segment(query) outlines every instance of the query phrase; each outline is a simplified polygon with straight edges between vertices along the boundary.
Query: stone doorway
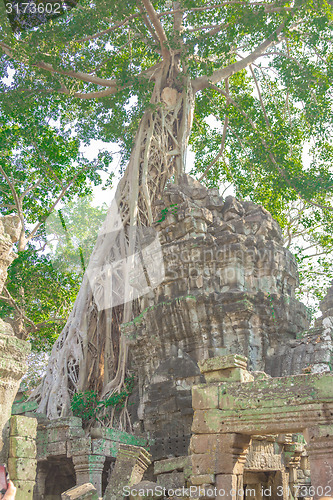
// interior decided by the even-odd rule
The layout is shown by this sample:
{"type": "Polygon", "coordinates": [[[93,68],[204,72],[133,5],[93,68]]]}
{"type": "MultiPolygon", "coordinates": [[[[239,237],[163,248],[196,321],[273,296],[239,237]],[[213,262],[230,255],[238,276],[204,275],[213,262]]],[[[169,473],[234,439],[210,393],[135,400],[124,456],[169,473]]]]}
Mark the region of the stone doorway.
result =
{"type": "Polygon", "coordinates": [[[282,471],[262,471],[254,472],[245,470],[243,479],[244,489],[244,500],[280,500],[284,498],[283,491],[283,482],[282,471]]]}
{"type": "Polygon", "coordinates": [[[65,457],[50,459],[39,465],[37,472],[37,490],[34,496],[34,500],[61,500],[61,493],[75,486],[76,484],[76,476],[72,460],[65,457]]]}

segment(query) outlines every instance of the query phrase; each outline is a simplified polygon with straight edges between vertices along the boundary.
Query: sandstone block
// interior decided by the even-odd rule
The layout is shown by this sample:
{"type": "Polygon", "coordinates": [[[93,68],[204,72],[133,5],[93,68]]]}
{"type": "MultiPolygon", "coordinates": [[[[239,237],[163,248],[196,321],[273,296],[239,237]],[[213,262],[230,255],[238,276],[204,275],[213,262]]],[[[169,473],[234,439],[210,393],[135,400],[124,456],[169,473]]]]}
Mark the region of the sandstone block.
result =
{"type": "Polygon", "coordinates": [[[38,407],[38,406],[37,402],[33,401],[25,401],[21,403],[16,403],[14,402],[12,409],[12,415],[18,415],[23,414],[27,412],[31,412],[35,411],[38,407]]]}
{"type": "Polygon", "coordinates": [[[14,457],[8,459],[8,468],[9,474],[12,480],[29,481],[35,481],[37,461],[33,459],[25,458],[12,458],[14,457]]]}
{"type": "Polygon", "coordinates": [[[90,483],[86,483],[86,484],[80,486],[76,486],[68,490],[61,494],[61,499],[64,500],[98,500],[98,496],[96,488],[90,483]]]}
{"type": "Polygon", "coordinates": [[[209,410],[196,410],[194,414],[193,422],[192,427],[192,432],[196,434],[213,434],[220,433],[222,429],[221,421],[221,417],[222,411],[217,409],[213,409],[209,410]]]}
{"type": "Polygon", "coordinates": [[[35,483],[35,481],[25,481],[15,480],[13,481],[17,489],[15,500],[32,500],[35,483]]]}
{"type": "MultiPolygon", "coordinates": [[[[46,444],[46,450],[47,454],[52,455],[59,456],[64,455],[64,457],[67,453],[67,443],[68,442],[64,441],[63,442],[59,442],[49,443],[46,444]]],[[[39,446],[38,448],[38,453],[39,451],[39,446]]]]}
{"type": "Polygon", "coordinates": [[[215,475],[213,474],[206,474],[202,475],[199,475],[191,476],[190,479],[191,484],[195,486],[200,486],[204,484],[214,484],[215,482],[215,475]]]}
{"type": "Polygon", "coordinates": [[[210,434],[201,434],[197,435],[192,435],[191,440],[190,448],[192,452],[196,454],[211,453],[216,450],[218,444],[218,440],[216,435],[210,434]]]}
{"type": "Polygon", "coordinates": [[[155,475],[172,471],[179,469],[183,469],[187,468],[190,464],[190,457],[186,456],[182,457],[177,457],[158,461],[154,462],[154,473],[155,475]]]}
{"type": "Polygon", "coordinates": [[[68,444],[68,454],[70,455],[74,455],[78,454],[80,455],[84,452],[89,453],[91,449],[91,438],[89,437],[84,437],[80,438],[79,438],[71,440],[68,444]]]}
{"type": "Polygon", "coordinates": [[[216,486],[218,491],[218,495],[215,500],[237,500],[237,493],[239,485],[237,476],[234,474],[219,474],[216,478],[216,486]]]}
{"type": "Polygon", "coordinates": [[[35,440],[27,437],[11,436],[10,440],[9,457],[31,458],[35,460],[37,451],[36,448],[36,444],[35,440]]]}
{"type": "Polygon", "coordinates": [[[194,410],[199,409],[204,409],[219,408],[219,387],[216,385],[205,385],[207,384],[199,386],[194,386],[192,389],[192,406],[194,410]]]}
{"type": "Polygon", "coordinates": [[[185,480],[184,473],[182,472],[176,472],[174,471],[172,472],[158,475],[157,480],[157,484],[162,487],[166,489],[166,490],[171,489],[181,488],[185,486],[185,480]]]}
{"type": "Polygon", "coordinates": [[[199,367],[201,372],[205,374],[211,371],[222,370],[239,367],[240,368],[246,369],[247,365],[247,358],[243,356],[235,354],[232,354],[224,356],[219,356],[211,358],[198,362],[199,367]]]}
{"type": "Polygon", "coordinates": [[[200,476],[210,474],[215,474],[216,470],[215,463],[216,462],[215,457],[215,453],[205,453],[201,454],[192,454],[192,465],[193,473],[200,476]]]}
{"type": "Polygon", "coordinates": [[[10,436],[25,436],[29,437],[34,438],[36,437],[37,429],[37,418],[28,417],[20,415],[15,415],[11,417],[10,430],[10,436]]]}

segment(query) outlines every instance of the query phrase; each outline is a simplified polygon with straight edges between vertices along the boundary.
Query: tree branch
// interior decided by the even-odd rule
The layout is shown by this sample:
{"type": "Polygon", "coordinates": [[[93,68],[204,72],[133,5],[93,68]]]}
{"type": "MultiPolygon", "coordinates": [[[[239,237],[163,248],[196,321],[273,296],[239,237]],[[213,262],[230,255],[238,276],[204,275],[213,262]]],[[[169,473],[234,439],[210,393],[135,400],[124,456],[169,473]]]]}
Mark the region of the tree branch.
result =
{"type": "Polygon", "coordinates": [[[265,122],[269,131],[269,132],[272,137],[272,132],[270,124],[266,110],[263,100],[262,95],[259,84],[251,64],[249,66],[252,76],[254,80],[258,95],[261,106],[264,116],[265,122]]]}
{"type": "Polygon", "coordinates": [[[142,0],[142,2],[156,31],[160,43],[162,54],[163,59],[170,60],[171,55],[169,50],[167,47],[168,41],[163,27],[153,6],[150,0],[142,0]]]}
{"type": "MultiPolygon", "coordinates": [[[[20,196],[19,198],[22,203],[23,201],[23,200],[28,193],[39,186],[43,180],[44,178],[45,177],[40,177],[35,183],[30,185],[20,196]]],[[[43,154],[42,157],[44,161],[45,161],[43,157],[43,154]]]]}
{"type": "MultiPolygon", "coordinates": [[[[219,159],[223,154],[226,139],[227,135],[228,126],[229,118],[227,113],[226,112],[224,123],[220,149],[218,153],[215,157],[209,164],[202,175],[199,179],[200,183],[207,175],[210,169],[216,164],[219,159]]],[[[229,94],[229,81],[227,78],[225,81],[225,85],[226,93],[229,94]]],[[[229,103],[227,99],[227,107],[229,103]]]]}
{"type": "Polygon", "coordinates": [[[15,309],[19,316],[27,322],[35,329],[35,325],[33,321],[27,317],[22,309],[18,306],[16,301],[15,300],[11,295],[6,286],[4,286],[3,291],[5,292],[6,296],[4,297],[0,297],[1,299],[6,301],[9,304],[15,309]]]}
{"type": "MultiPolygon", "coordinates": [[[[106,97],[106,96],[114,94],[118,91],[130,86],[130,84],[119,86],[117,80],[111,80],[99,78],[92,75],[80,72],[62,70],[53,68],[52,65],[42,62],[32,65],[34,66],[52,73],[59,74],[90,83],[110,88],[99,91],[95,91],[86,93],[82,92],[76,92],[72,93],[62,84],[61,89],[56,92],[67,95],[71,95],[74,97],[82,99],[90,99],[106,97]]],[[[144,78],[153,79],[156,71],[159,67],[160,63],[157,64],[135,76],[135,79],[144,78]]],[[[0,41],[0,47],[10,58],[15,59],[14,55],[9,46],[0,41]]]]}
{"type": "Polygon", "coordinates": [[[22,210],[22,206],[21,201],[15,189],[15,185],[14,181],[11,180],[3,168],[0,165],[0,173],[4,176],[7,183],[9,187],[13,197],[16,209],[22,225],[22,230],[24,227],[24,218],[22,210]]]}
{"type": "Polygon", "coordinates": [[[160,42],[159,38],[147,15],[144,10],[141,4],[140,5],[140,0],[138,0],[137,3],[138,3],[138,7],[142,16],[143,21],[145,24],[149,32],[150,33],[157,44],[161,43],[160,42]]]}
{"type": "Polygon", "coordinates": [[[228,78],[236,73],[237,73],[248,66],[264,53],[270,46],[274,45],[279,42],[278,37],[283,30],[285,26],[285,22],[283,22],[269,37],[256,48],[253,52],[243,59],[231,64],[224,68],[216,71],[212,73],[211,77],[203,76],[196,78],[193,82],[193,87],[194,93],[204,89],[208,87],[212,84],[217,83],[224,79],[228,78]]]}
{"type": "MultiPolygon", "coordinates": [[[[264,10],[267,12],[271,12],[273,8],[274,9],[278,9],[286,11],[290,11],[294,9],[291,7],[284,7],[279,4],[269,4],[266,2],[253,2],[251,3],[240,0],[241,1],[235,0],[230,0],[224,2],[203,7],[184,8],[171,10],[167,11],[157,14],[159,18],[160,18],[166,15],[172,15],[179,12],[200,12],[219,8],[232,5],[243,5],[248,7],[251,6],[263,6],[268,8],[264,10]]],[[[285,0],[286,5],[290,1],[285,0]]]]}
{"type": "Polygon", "coordinates": [[[292,184],[286,175],[284,169],[281,169],[276,160],[267,143],[263,137],[262,137],[257,128],[256,125],[246,112],[231,98],[230,94],[228,94],[220,88],[215,86],[211,84],[209,88],[212,88],[226,97],[233,106],[235,106],[238,110],[249,122],[254,131],[258,134],[263,145],[267,152],[270,159],[280,174],[284,179],[290,188],[295,191],[299,198],[305,201],[309,204],[325,210],[333,211],[333,207],[322,205],[304,198],[296,188],[292,184]]]}
{"type": "Polygon", "coordinates": [[[49,63],[40,62],[33,65],[38,67],[38,68],[46,70],[52,73],[60,74],[64,76],[68,76],[77,80],[78,80],[106,87],[111,87],[117,90],[117,80],[113,79],[114,80],[100,78],[89,74],[76,71],[66,70],[62,70],[58,68],[54,68],[49,63]]]}
{"type": "Polygon", "coordinates": [[[85,37],[81,39],[75,39],[70,42],[71,43],[80,43],[98,38],[99,37],[116,30],[124,26],[129,23],[132,19],[139,17],[140,17],[141,13],[137,13],[128,17],[123,21],[107,29],[90,36],[85,37]]]}

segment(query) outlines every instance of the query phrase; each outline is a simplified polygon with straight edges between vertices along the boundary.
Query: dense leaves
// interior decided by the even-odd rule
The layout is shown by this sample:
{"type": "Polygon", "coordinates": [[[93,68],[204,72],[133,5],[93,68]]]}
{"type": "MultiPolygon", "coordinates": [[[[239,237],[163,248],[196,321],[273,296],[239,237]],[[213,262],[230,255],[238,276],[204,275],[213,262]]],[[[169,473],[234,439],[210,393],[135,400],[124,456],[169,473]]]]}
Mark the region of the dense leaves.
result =
{"type": "MultiPolygon", "coordinates": [[[[13,168],[18,179],[15,188],[22,193],[43,175],[43,182],[25,200],[29,222],[44,221],[60,188],[55,175],[68,184],[80,169],[81,173],[67,192],[68,198],[88,190],[89,181],[99,183],[96,167],[108,168],[108,158],[102,159],[91,169],[77,151],[80,143],[88,144],[93,138],[117,143],[122,154],[122,169],[129,156],[139,121],[149,102],[156,75],[169,56],[178,65],[180,72],[177,81],[178,91],[190,83],[196,93],[193,129],[190,141],[196,159],[191,172],[209,186],[220,186],[221,190],[264,205],[283,226],[286,245],[295,252],[300,263],[302,292],[319,297],[332,275],[332,167],[333,153],[331,120],[333,63],[332,34],[333,6],[328,0],[231,0],[215,3],[204,0],[150,1],[81,0],[78,6],[62,17],[31,30],[13,35],[4,10],[0,11],[0,70],[4,76],[14,75],[12,83],[0,82],[0,139],[3,145],[11,137],[0,158],[3,169],[7,174],[13,168]]],[[[3,200],[9,212],[13,203],[6,182],[0,177],[3,200]]]]}
{"type": "Polygon", "coordinates": [[[129,396],[132,393],[134,385],[134,376],[130,376],[125,379],[124,388],[122,391],[113,393],[110,397],[100,400],[97,393],[93,391],[87,391],[83,393],[75,393],[72,398],[71,407],[74,416],[82,418],[84,422],[98,420],[102,425],[109,426],[110,417],[113,421],[115,411],[120,411],[125,405],[129,396]]]}
{"type": "Polygon", "coordinates": [[[28,337],[34,351],[49,351],[65,323],[81,284],[83,275],[98,235],[99,230],[106,213],[106,207],[95,207],[91,205],[91,196],[71,203],[56,211],[47,219],[45,233],[38,241],[28,245],[24,251],[19,252],[18,257],[10,266],[4,296],[0,302],[0,316],[12,323],[16,335],[20,337],[28,337]],[[43,244],[40,249],[36,243],[43,244]]]}
{"type": "Polygon", "coordinates": [[[6,286],[10,295],[15,301],[16,309],[12,303],[2,301],[0,308],[1,317],[12,323],[16,334],[21,337],[28,334],[34,350],[50,350],[65,322],[80,285],[80,277],[71,272],[61,273],[54,269],[52,262],[49,256],[41,254],[30,244],[27,249],[19,253],[18,257],[9,268],[9,274],[6,286]]]}

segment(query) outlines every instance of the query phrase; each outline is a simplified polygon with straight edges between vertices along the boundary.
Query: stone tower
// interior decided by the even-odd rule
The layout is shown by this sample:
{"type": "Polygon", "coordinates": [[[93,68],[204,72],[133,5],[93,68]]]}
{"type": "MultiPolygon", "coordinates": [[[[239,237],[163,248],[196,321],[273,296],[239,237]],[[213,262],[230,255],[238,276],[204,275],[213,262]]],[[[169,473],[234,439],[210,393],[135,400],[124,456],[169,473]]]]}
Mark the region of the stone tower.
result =
{"type": "Polygon", "coordinates": [[[305,306],[295,299],[295,290],[298,285],[297,265],[292,254],[283,247],[281,230],[278,224],[264,208],[251,202],[241,202],[230,196],[224,202],[215,189],[207,189],[185,174],[177,185],[170,185],[165,191],[160,205],[162,215],[156,226],[161,238],[165,270],[165,278],[152,294],[141,299],[141,315],[123,326],[123,331],[129,340],[132,367],[136,369],[139,377],[139,404],[132,410],[134,421],[155,440],[151,450],[154,459],[186,455],[189,443],[192,418],[191,386],[201,380],[197,362],[206,358],[233,353],[247,356],[252,371],[267,370],[268,362],[281,344],[296,338],[296,334],[309,326],[305,306]]]}

